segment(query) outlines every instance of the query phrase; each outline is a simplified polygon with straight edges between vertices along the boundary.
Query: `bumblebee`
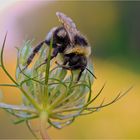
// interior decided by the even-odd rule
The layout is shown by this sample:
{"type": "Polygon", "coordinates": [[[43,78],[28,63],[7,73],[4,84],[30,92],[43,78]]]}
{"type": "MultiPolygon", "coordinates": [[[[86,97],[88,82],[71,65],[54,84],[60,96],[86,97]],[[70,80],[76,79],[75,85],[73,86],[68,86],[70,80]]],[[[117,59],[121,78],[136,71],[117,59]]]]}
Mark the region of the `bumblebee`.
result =
{"type": "MultiPolygon", "coordinates": [[[[40,44],[35,47],[32,53],[27,60],[27,63],[25,69],[27,68],[36,54],[40,49],[43,45],[44,43],[48,46],[50,46],[51,40],[53,40],[52,45],[53,50],[51,55],[51,59],[52,59],[58,55],[59,52],[62,56],[63,55],[64,60],[63,64],[60,64],[56,62],[57,64],[58,65],[65,69],[72,70],[80,70],[77,80],[78,81],[79,81],[83,71],[86,69],[96,78],[91,71],[90,71],[86,68],[87,66],[87,60],[91,53],[91,48],[87,40],[77,29],[75,24],[71,18],[60,12],[56,12],[56,16],[57,16],[59,20],[62,25],[58,27],[53,27],[49,32],[47,35],[46,39],[40,43],[40,44]]],[[[47,62],[47,58],[46,58],[43,63],[38,66],[39,67],[47,62]]]]}

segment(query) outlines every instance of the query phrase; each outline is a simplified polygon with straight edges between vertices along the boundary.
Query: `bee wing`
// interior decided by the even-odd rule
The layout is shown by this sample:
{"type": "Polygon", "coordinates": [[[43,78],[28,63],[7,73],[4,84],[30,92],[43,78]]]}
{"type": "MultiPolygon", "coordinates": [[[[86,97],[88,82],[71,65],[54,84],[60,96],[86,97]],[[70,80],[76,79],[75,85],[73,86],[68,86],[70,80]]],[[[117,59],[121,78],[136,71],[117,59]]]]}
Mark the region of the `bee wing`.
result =
{"type": "Polygon", "coordinates": [[[75,24],[71,18],[66,16],[66,15],[60,12],[56,12],[56,15],[61,23],[62,23],[69,37],[71,43],[73,44],[74,42],[74,40],[75,34],[76,36],[79,32],[77,29],[75,24]]]}

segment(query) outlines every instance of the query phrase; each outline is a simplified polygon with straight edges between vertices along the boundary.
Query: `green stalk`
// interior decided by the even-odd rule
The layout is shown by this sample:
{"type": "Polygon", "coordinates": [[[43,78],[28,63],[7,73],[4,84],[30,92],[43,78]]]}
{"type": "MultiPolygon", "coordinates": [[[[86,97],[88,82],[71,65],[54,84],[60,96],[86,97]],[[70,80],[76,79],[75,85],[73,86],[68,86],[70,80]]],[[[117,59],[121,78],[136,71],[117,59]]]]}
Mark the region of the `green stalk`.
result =
{"type": "Polygon", "coordinates": [[[50,140],[50,139],[47,133],[46,128],[46,124],[48,121],[48,115],[46,111],[42,111],[40,114],[40,133],[43,140],[50,140]]]}
{"type": "MultiPolygon", "coordinates": [[[[3,57],[4,47],[6,42],[7,34],[8,33],[6,33],[2,46],[1,54],[0,58],[1,56],[1,66],[5,73],[9,78],[15,85],[14,84],[15,88],[17,86],[22,92],[25,96],[32,104],[37,110],[40,110],[40,107],[39,106],[32,97],[27,94],[24,90],[12,77],[7,71],[4,65],[3,57]]],[[[5,86],[7,85],[2,85],[5,86]]]]}
{"type": "Polygon", "coordinates": [[[26,93],[22,87],[19,87],[19,88],[27,99],[28,99],[33,106],[39,111],[41,111],[41,109],[39,105],[37,103],[31,96],[26,93]]]}
{"type": "Polygon", "coordinates": [[[17,87],[17,85],[13,84],[0,84],[0,86],[3,86],[8,87],[6,86],[13,87],[17,87]]]}
{"type": "Polygon", "coordinates": [[[29,120],[26,120],[26,124],[29,130],[35,138],[39,140],[39,139],[34,131],[35,130],[32,130],[29,120]]]}
{"type": "Polygon", "coordinates": [[[6,33],[2,46],[1,53],[1,57],[0,55],[1,59],[0,57],[1,61],[1,66],[4,71],[9,78],[15,85],[20,86],[18,84],[7,71],[4,65],[3,57],[4,47],[6,42],[7,34],[8,33],[6,33]]]}
{"type": "Polygon", "coordinates": [[[49,75],[50,63],[51,57],[52,45],[53,39],[51,39],[49,52],[47,60],[46,68],[45,79],[45,84],[44,89],[45,87],[44,92],[44,100],[43,105],[45,108],[48,102],[48,93],[49,95],[48,90],[48,83],[49,75]]]}

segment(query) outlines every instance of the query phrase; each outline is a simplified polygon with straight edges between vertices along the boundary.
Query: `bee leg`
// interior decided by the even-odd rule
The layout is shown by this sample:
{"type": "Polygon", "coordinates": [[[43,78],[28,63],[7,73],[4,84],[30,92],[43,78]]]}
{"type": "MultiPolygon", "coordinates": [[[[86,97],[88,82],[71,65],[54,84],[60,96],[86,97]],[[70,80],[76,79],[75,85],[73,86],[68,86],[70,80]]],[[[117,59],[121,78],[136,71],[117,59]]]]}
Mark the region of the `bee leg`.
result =
{"type": "Polygon", "coordinates": [[[80,70],[80,72],[77,78],[77,82],[76,80],[77,83],[80,79],[84,70],[85,70],[85,66],[80,64],[81,63],[78,63],[69,67],[71,68],[69,69],[74,70],[80,70]]]}
{"type": "Polygon", "coordinates": [[[77,83],[80,79],[82,74],[85,69],[81,69],[81,70],[78,76],[77,81],[77,83]]]}
{"type": "Polygon", "coordinates": [[[68,63],[69,59],[69,57],[65,57],[63,64],[64,65],[66,65],[68,63]]]}
{"type": "Polygon", "coordinates": [[[21,70],[23,71],[29,66],[37,52],[39,51],[45,42],[44,40],[43,42],[42,42],[34,48],[34,49],[31,55],[28,57],[26,66],[21,70]]]}
{"type": "MultiPolygon", "coordinates": [[[[57,62],[56,63],[57,65],[65,69],[70,70],[75,70],[79,68],[80,67],[82,66],[79,64],[78,64],[71,66],[62,65],[57,62]]],[[[82,73],[85,69],[84,67],[82,68],[81,69],[77,79],[77,82],[80,80],[82,73]]]]}
{"type": "Polygon", "coordinates": [[[65,65],[68,63],[69,59],[69,57],[65,57],[63,64],[59,64],[56,60],[55,62],[58,66],[68,70],[70,70],[70,67],[65,65]]]}
{"type": "Polygon", "coordinates": [[[69,66],[71,70],[76,70],[80,69],[80,72],[77,78],[77,83],[79,81],[81,77],[84,70],[85,70],[85,66],[80,64],[81,63],[77,63],[77,64],[70,66],[69,66]]]}
{"type": "MultiPolygon", "coordinates": [[[[52,53],[52,55],[50,59],[51,60],[55,57],[57,56],[58,52],[58,48],[55,48],[52,53]]],[[[48,58],[46,58],[45,61],[38,66],[37,66],[36,70],[37,69],[43,65],[47,63],[48,58]]]]}
{"type": "MultiPolygon", "coordinates": [[[[42,66],[42,65],[46,64],[48,59],[46,57],[45,61],[36,67],[36,70],[42,66]]],[[[56,56],[51,56],[50,60],[51,60],[56,56]]]]}
{"type": "Polygon", "coordinates": [[[56,61],[55,63],[60,67],[62,67],[64,69],[71,70],[71,69],[69,66],[63,65],[68,62],[64,62],[64,64],[60,64],[56,61]]]}

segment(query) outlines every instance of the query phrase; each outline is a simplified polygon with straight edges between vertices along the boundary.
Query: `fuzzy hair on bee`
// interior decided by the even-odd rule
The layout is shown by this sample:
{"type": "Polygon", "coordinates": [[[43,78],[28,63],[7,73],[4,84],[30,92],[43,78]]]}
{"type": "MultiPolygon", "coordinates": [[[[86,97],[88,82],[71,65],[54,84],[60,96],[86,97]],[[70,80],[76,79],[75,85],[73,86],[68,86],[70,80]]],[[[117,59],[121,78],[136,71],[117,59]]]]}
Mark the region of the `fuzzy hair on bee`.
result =
{"type": "MultiPolygon", "coordinates": [[[[61,63],[63,64],[59,64],[57,61],[56,63],[63,68],[69,70],[80,70],[79,74],[77,78],[77,81],[79,81],[83,71],[86,69],[96,78],[92,72],[87,69],[87,65],[88,59],[91,53],[91,48],[87,40],[77,29],[75,24],[71,18],[66,16],[64,13],[60,12],[56,12],[56,16],[57,16],[59,21],[61,24],[61,26],[55,27],[52,28],[47,35],[45,40],[40,43],[34,49],[32,53],[27,60],[27,64],[24,69],[26,69],[32,61],[32,60],[36,54],[40,49],[44,43],[49,47],[52,39],[53,41],[52,46],[53,50],[51,56],[51,60],[59,54],[61,54],[63,57],[64,62],[61,63]]],[[[45,58],[44,62],[38,66],[39,69],[39,67],[47,62],[47,58],[45,58]]]]}
{"type": "Polygon", "coordinates": [[[67,54],[72,53],[81,54],[86,56],[89,57],[91,53],[91,47],[90,47],[88,42],[86,38],[78,31],[75,24],[72,19],[68,17],[64,14],[60,12],[57,12],[56,14],[59,20],[62,24],[64,27],[64,28],[66,31],[69,38],[70,44],[71,47],[68,47],[65,51],[64,53],[67,54]]]}

